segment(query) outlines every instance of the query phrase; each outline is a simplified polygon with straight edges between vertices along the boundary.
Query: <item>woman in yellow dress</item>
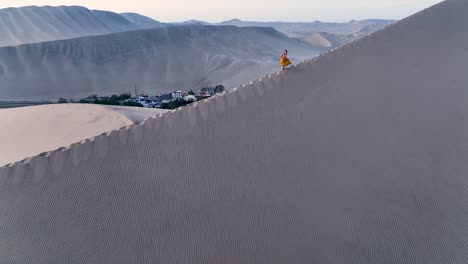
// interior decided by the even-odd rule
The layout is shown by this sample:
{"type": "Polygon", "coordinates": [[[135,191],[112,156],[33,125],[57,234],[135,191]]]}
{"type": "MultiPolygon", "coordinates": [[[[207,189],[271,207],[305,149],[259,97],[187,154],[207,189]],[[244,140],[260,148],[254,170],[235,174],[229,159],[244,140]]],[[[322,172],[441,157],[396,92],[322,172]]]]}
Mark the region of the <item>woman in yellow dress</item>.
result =
{"type": "Polygon", "coordinates": [[[280,63],[280,64],[282,67],[282,71],[284,71],[287,66],[292,64],[290,60],[287,58],[288,52],[286,49],[281,56],[280,63]]]}

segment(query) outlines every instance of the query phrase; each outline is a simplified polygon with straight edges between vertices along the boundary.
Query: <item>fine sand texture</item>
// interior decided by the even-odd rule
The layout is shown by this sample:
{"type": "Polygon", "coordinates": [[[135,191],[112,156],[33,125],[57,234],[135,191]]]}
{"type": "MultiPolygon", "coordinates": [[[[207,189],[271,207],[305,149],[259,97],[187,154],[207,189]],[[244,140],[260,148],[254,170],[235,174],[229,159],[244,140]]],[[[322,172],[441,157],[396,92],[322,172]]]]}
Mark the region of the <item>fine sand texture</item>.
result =
{"type": "Polygon", "coordinates": [[[0,169],[0,263],[42,264],[81,263],[384,263],[465,264],[468,258],[468,135],[467,131],[468,101],[468,0],[448,0],[349,45],[213,98],[82,143],[0,169]]]}
{"type": "Polygon", "coordinates": [[[0,109],[0,166],[34,156],[44,152],[55,150],[61,147],[66,147],[74,143],[123,127],[164,112],[166,110],[137,108],[131,107],[123,107],[75,104],[57,104],[53,105],[47,105],[6,109],[0,109]]]}

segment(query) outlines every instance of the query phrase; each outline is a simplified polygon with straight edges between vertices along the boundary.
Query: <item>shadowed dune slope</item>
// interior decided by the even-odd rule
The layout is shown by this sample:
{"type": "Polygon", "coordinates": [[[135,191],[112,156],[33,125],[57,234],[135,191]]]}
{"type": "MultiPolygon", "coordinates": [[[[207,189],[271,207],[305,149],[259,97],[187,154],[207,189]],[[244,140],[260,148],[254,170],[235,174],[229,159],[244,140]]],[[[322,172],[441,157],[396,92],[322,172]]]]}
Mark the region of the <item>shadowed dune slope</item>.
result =
{"type": "Polygon", "coordinates": [[[126,32],[67,40],[0,48],[0,99],[5,100],[56,100],[61,97],[70,98],[83,98],[93,94],[107,95],[132,91],[136,82],[139,92],[159,92],[179,90],[199,90],[201,85],[213,85],[222,84],[228,87],[236,86],[279,67],[279,57],[284,49],[289,49],[291,58],[295,61],[316,55],[324,50],[313,48],[307,44],[287,37],[271,28],[238,28],[231,26],[212,26],[191,25],[187,26],[174,26],[155,29],[126,32]]]}
{"type": "Polygon", "coordinates": [[[84,36],[106,34],[117,32],[164,26],[164,24],[143,16],[134,14],[119,14],[107,11],[93,10],[78,6],[60,6],[56,7],[48,6],[29,6],[25,7],[0,9],[0,46],[13,46],[22,44],[42,42],[54,40],[74,38],[84,36]]]}
{"type": "Polygon", "coordinates": [[[164,25],[168,26],[170,24],[164,24],[153,19],[136,13],[130,13],[126,12],[128,13],[122,13],[120,14],[128,20],[141,27],[154,28],[154,27],[159,25],[160,26],[164,25]]]}
{"type": "Polygon", "coordinates": [[[368,263],[466,263],[468,252],[467,103],[468,69],[468,2],[464,0],[449,0],[417,14],[359,41],[297,66],[287,72],[273,75],[220,96],[143,123],[58,152],[0,169],[0,263],[368,263]]]}

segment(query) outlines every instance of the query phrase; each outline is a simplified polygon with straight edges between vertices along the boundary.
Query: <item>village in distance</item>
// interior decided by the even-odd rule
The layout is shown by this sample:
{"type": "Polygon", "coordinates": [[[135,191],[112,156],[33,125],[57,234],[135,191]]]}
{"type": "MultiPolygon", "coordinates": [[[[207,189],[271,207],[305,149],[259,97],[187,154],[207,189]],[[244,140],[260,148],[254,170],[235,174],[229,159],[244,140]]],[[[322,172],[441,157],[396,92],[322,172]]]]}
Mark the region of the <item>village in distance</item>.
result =
{"type": "Polygon", "coordinates": [[[92,95],[79,100],[60,98],[58,103],[76,103],[91,104],[110,105],[151,108],[168,109],[175,109],[213,96],[216,94],[226,91],[224,85],[217,85],[215,86],[208,86],[202,87],[199,91],[195,92],[191,90],[187,92],[177,91],[166,93],[160,93],[159,95],[149,94],[139,94],[136,90],[134,94],[126,93],[118,95],[104,96],[92,95]]]}

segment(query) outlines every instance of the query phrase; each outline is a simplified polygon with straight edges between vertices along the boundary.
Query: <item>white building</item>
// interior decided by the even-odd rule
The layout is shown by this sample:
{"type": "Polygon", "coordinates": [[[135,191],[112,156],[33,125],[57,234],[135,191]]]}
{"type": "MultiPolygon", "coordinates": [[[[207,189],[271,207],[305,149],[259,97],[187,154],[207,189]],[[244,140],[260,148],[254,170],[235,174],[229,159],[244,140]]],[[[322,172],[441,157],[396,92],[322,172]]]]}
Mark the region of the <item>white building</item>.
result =
{"type": "Polygon", "coordinates": [[[172,97],[174,100],[183,99],[183,95],[181,91],[175,91],[177,92],[172,92],[172,97]]]}
{"type": "Polygon", "coordinates": [[[202,87],[202,91],[207,93],[211,96],[213,96],[216,92],[216,88],[213,86],[205,86],[207,87],[202,87]]]}
{"type": "Polygon", "coordinates": [[[190,102],[190,101],[195,102],[197,101],[197,99],[195,95],[188,95],[184,97],[184,100],[190,102]]]}

